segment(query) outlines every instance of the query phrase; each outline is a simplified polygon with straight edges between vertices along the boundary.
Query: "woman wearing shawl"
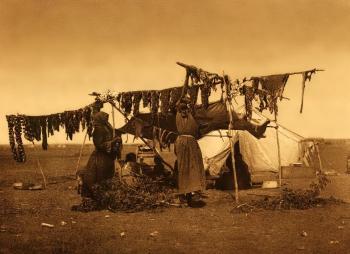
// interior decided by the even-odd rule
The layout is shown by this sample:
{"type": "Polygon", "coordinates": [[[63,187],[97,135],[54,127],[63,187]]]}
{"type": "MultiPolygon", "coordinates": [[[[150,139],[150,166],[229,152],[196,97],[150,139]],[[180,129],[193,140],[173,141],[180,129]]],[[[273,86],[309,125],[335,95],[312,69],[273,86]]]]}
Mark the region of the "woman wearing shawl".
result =
{"type": "Polygon", "coordinates": [[[122,144],[120,136],[113,137],[113,128],[108,121],[108,114],[104,112],[96,112],[93,117],[94,128],[93,135],[93,141],[95,149],[91,154],[85,169],[81,174],[82,182],[82,188],[81,193],[82,197],[92,197],[92,185],[100,183],[113,177],[115,172],[114,160],[118,157],[120,157],[121,146],[122,144]]]}

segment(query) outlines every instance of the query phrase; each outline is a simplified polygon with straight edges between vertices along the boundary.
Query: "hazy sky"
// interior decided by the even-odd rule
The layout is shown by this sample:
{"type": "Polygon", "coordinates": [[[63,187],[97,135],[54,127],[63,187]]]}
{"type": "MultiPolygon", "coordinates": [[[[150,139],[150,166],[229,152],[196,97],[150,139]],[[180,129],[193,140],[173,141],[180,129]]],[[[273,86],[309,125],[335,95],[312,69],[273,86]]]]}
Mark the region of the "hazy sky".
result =
{"type": "MultiPolygon", "coordinates": [[[[0,108],[0,143],[8,143],[5,115],[10,113],[45,114],[78,108],[91,102],[90,92],[111,89],[117,91],[144,89],[158,89],[183,84],[184,70],[176,65],[176,61],[193,64],[213,72],[226,72],[233,78],[303,70],[313,68],[325,68],[325,72],[318,73],[306,87],[304,114],[299,114],[301,87],[301,76],[290,78],[285,94],[291,100],[281,102],[279,120],[283,124],[305,136],[342,137],[350,138],[350,105],[349,101],[350,69],[350,2],[346,0],[285,1],[277,0],[260,1],[238,0],[205,1],[201,0],[165,1],[80,1],[0,0],[0,82],[2,97],[0,108]]],[[[49,143],[65,141],[63,134],[49,139],[49,143]]]]}

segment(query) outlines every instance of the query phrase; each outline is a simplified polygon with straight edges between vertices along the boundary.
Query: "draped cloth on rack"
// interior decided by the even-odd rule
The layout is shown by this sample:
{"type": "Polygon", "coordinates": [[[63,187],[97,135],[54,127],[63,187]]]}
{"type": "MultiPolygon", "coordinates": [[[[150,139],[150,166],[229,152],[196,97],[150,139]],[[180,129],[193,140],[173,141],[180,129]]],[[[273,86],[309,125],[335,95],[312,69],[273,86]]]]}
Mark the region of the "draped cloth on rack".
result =
{"type": "MultiPolygon", "coordinates": [[[[197,139],[214,130],[227,129],[230,120],[225,103],[219,100],[218,102],[210,103],[206,110],[202,105],[198,105],[195,107],[194,118],[198,124],[205,127],[200,128],[197,139]]],[[[138,117],[131,118],[129,122],[119,129],[122,132],[140,136],[139,135],[142,133],[142,137],[148,139],[153,139],[152,113],[141,113],[136,116],[138,117]],[[142,121],[142,131],[139,128],[142,121]]],[[[239,118],[235,112],[232,112],[234,121],[232,126],[236,130],[246,130],[257,138],[261,138],[265,132],[268,122],[261,125],[256,125],[244,119],[239,118]]],[[[178,131],[176,127],[176,115],[171,112],[165,114],[159,114],[158,118],[157,127],[172,132],[169,136],[169,141],[174,144],[178,131]]]]}

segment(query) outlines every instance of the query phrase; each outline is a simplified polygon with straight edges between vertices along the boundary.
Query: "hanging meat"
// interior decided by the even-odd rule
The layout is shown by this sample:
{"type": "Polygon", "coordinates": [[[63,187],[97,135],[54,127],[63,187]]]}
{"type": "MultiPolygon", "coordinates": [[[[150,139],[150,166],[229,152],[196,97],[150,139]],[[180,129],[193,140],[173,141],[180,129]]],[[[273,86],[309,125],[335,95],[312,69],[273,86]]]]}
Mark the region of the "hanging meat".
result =
{"type": "Polygon", "coordinates": [[[190,86],[188,90],[188,93],[190,97],[192,107],[194,107],[194,105],[196,105],[198,97],[199,90],[199,86],[193,85],[195,86],[190,86]]]}
{"type": "Polygon", "coordinates": [[[43,150],[47,150],[48,146],[47,139],[47,118],[44,116],[40,118],[40,122],[42,135],[42,146],[43,150]]]}
{"type": "Polygon", "coordinates": [[[132,98],[133,94],[130,92],[125,92],[127,93],[122,93],[121,103],[121,107],[128,116],[131,112],[132,108],[132,98]]]}
{"type": "Polygon", "coordinates": [[[142,91],[142,95],[143,107],[145,108],[149,106],[151,101],[151,92],[149,91],[142,91]]]}
{"type": "Polygon", "coordinates": [[[54,116],[51,115],[47,116],[47,128],[48,138],[51,134],[51,136],[54,135],[53,121],[53,117],[54,116]]]}
{"type": "Polygon", "coordinates": [[[31,142],[33,142],[35,138],[34,131],[32,128],[31,121],[30,123],[30,118],[27,116],[23,115],[22,118],[23,116],[23,124],[24,130],[23,128],[24,134],[25,139],[31,142]]]}
{"type": "Polygon", "coordinates": [[[165,89],[160,92],[161,111],[162,114],[167,114],[169,110],[170,106],[170,94],[171,90],[169,89],[165,89]]]}
{"type": "Polygon", "coordinates": [[[205,109],[207,109],[209,105],[209,97],[211,93],[211,87],[204,84],[200,86],[201,94],[201,102],[205,109]]]}
{"type": "Polygon", "coordinates": [[[243,93],[245,97],[245,106],[246,114],[245,116],[247,120],[250,120],[252,116],[253,102],[255,94],[254,93],[254,88],[246,86],[243,86],[243,93]]]}
{"type": "Polygon", "coordinates": [[[140,103],[142,98],[142,92],[134,92],[133,95],[133,114],[134,116],[139,114],[140,107],[140,103]]]}
{"type": "Polygon", "coordinates": [[[73,114],[71,111],[65,111],[62,116],[62,119],[63,121],[66,134],[66,139],[72,140],[73,139],[73,135],[75,131],[73,121],[74,123],[73,114]]]}
{"type": "Polygon", "coordinates": [[[151,94],[151,110],[152,114],[156,114],[158,113],[159,105],[159,92],[157,91],[152,91],[151,94]]]}
{"type": "Polygon", "coordinates": [[[52,124],[53,128],[55,131],[59,131],[60,129],[60,122],[61,124],[60,114],[53,114],[52,116],[51,114],[52,120],[52,124]]]}
{"type": "Polygon", "coordinates": [[[83,119],[84,119],[87,130],[87,132],[90,139],[92,136],[93,127],[92,116],[92,111],[90,107],[85,107],[83,111],[83,119]]]}
{"type": "Polygon", "coordinates": [[[21,117],[17,117],[13,115],[9,115],[11,116],[6,116],[8,124],[9,136],[9,141],[14,160],[18,162],[25,162],[26,158],[22,140],[22,119],[21,117]]]}
{"type": "Polygon", "coordinates": [[[16,147],[16,143],[14,131],[15,124],[14,119],[14,117],[12,115],[8,116],[10,115],[6,116],[6,117],[8,124],[9,141],[10,145],[14,160],[17,161],[18,161],[18,155],[16,147]]]}
{"type": "Polygon", "coordinates": [[[180,98],[182,93],[182,87],[175,87],[177,88],[172,88],[170,94],[170,98],[169,107],[172,112],[175,112],[176,110],[176,105],[180,98]]]}

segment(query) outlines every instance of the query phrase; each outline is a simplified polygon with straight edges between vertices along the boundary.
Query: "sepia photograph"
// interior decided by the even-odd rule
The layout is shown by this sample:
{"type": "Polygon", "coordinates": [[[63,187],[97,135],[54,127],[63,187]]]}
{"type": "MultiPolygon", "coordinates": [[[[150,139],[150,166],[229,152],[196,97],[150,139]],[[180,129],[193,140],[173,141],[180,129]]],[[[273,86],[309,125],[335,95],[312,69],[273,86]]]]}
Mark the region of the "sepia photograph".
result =
{"type": "Polygon", "coordinates": [[[203,254],[224,253],[273,254],[350,253],[350,0],[25,0],[0,0],[0,155],[0,254],[132,254],[203,254]]]}

